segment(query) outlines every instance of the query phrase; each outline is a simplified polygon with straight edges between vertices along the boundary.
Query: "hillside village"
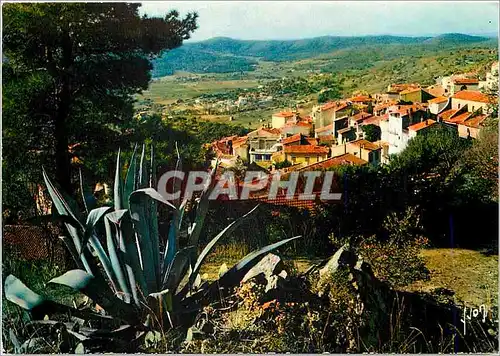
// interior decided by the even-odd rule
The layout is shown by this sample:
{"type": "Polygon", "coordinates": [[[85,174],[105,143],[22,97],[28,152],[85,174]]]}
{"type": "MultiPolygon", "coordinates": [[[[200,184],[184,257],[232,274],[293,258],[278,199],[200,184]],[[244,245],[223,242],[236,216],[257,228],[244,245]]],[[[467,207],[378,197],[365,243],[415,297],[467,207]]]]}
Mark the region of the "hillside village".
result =
{"type": "Polygon", "coordinates": [[[283,110],[272,115],[270,123],[241,137],[236,136],[226,137],[212,143],[210,147],[223,166],[230,167],[241,161],[247,164],[255,164],[272,172],[289,172],[294,170],[327,169],[341,165],[374,165],[387,164],[391,156],[402,152],[410,140],[437,125],[442,125],[451,129],[459,136],[465,139],[476,139],[496,102],[496,96],[488,93],[496,93],[498,80],[499,63],[494,61],[484,81],[480,81],[474,73],[463,73],[437,78],[434,85],[423,87],[417,83],[392,84],[387,88],[386,92],[355,96],[314,106],[309,115],[301,115],[295,110],[283,110]]]}

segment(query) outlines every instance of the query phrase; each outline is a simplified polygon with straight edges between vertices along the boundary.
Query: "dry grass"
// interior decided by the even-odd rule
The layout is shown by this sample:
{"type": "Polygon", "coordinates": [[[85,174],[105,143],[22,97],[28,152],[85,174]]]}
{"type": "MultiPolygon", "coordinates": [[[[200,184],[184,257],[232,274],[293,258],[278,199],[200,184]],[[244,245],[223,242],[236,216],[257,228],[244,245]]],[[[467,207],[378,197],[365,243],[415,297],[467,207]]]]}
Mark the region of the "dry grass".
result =
{"type": "Polygon", "coordinates": [[[486,304],[490,306],[497,305],[498,290],[498,256],[487,256],[476,251],[463,249],[430,249],[422,251],[422,255],[426,262],[426,266],[431,271],[430,280],[416,282],[405,289],[412,291],[430,292],[437,288],[446,288],[454,291],[457,302],[469,305],[476,305],[486,304]]]}

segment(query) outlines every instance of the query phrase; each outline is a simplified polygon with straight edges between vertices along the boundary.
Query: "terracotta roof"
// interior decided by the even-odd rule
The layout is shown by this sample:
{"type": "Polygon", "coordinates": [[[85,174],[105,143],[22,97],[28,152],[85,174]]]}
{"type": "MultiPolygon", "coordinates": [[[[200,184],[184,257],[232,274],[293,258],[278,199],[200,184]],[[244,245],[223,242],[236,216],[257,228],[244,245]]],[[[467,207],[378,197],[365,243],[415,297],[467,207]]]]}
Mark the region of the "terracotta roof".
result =
{"type": "Polygon", "coordinates": [[[474,117],[467,120],[463,123],[462,124],[466,126],[475,128],[479,128],[482,123],[487,117],[487,115],[478,115],[474,117]]]}
{"type": "Polygon", "coordinates": [[[479,83],[478,79],[474,78],[458,78],[454,80],[454,84],[459,85],[473,84],[477,84],[479,83]]]}
{"type": "Polygon", "coordinates": [[[315,138],[310,137],[306,137],[306,141],[311,145],[318,145],[318,140],[315,138]]]}
{"type": "Polygon", "coordinates": [[[428,103],[434,103],[436,104],[441,103],[449,100],[447,99],[449,98],[442,96],[438,96],[440,97],[437,97],[433,99],[428,100],[428,103]]]}
{"type": "Polygon", "coordinates": [[[281,134],[281,131],[278,129],[272,128],[268,128],[262,127],[249,133],[249,136],[251,133],[255,133],[259,136],[263,134],[266,135],[277,135],[277,136],[281,134]]]}
{"type": "Polygon", "coordinates": [[[334,136],[332,135],[323,135],[318,137],[320,143],[327,142],[333,142],[334,140],[334,136]]]}
{"type": "Polygon", "coordinates": [[[382,116],[372,116],[366,119],[361,122],[361,125],[368,125],[372,124],[378,126],[379,126],[380,122],[380,121],[384,119],[384,117],[388,117],[388,115],[386,114],[382,116]]]}
{"type": "Polygon", "coordinates": [[[239,137],[233,140],[232,144],[233,148],[241,146],[247,143],[248,137],[246,136],[242,136],[244,137],[239,137]]]}
{"type": "Polygon", "coordinates": [[[436,123],[436,121],[429,119],[422,122],[412,125],[408,127],[408,130],[417,131],[431,126],[436,123]]]}
{"type": "Polygon", "coordinates": [[[439,97],[444,95],[445,93],[445,89],[440,85],[434,85],[427,87],[426,90],[428,93],[436,97],[439,97]]]}
{"type": "Polygon", "coordinates": [[[351,119],[357,122],[360,121],[362,121],[368,118],[373,116],[374,115],[365,112],[361,112],[351,117],[351,119]]]}
{"type": "Polygon", "coordinates": [[[289,137],[285,138],[282,140],[282,144],[285,145],[291,143],[296,142],[301,140],[301,134],[299,133],[294,135],[293,135],[289,137]]]}
{"type": "Polygon", "coordinates": [[[364,165],[368,163],[366,160],[361,159],[356,156],[348,153],[331,158],[327,159],[323,161],[311,164],[307,166],[301,168],[300,171],[309,170],[316,170],[327,169],[335,166],[346,165],[364,165]]]}
{"type": "Polygon", "coordinates": [[[329,148],[321,146],[313,145],[292,145],[290,146],[284,146],[284,152],[287,153],[303,153],[322,154],[326,154],[329,152],[329,148]]]}
{"type": "Polygon", "coordinates": [[[339,129],[337,132],[341,134],[348,132],[352,130],[354,130],[354,128],[352,127],[346,127],[348,128],[339,129]]]}
{"type": "Polygon", "coordinates": [[[352,144],[353,144],[364,149],[371,150],[371,151],[380,149],[380,146],[377,145],[369,141],[364,139],[361,139],[359,140],[352,141],[347,143],[352,144]]]}
{"type": "Polygon", "coordinates": [[[447,120],[459,110],[453,109],[449,109],[439,114],[438,117],[445,121],[447,120]]]}
{"type": "Polygon", "coordinates": [[[457,124],[465,122],[465,120],[466,120],[472,116],[472,113],[468,112],[462,112],[464,113],[459,113],[458,115],[450,117],[446,119],[442,119],[445,121],[449,123],[453,123],[457,124]]]}
{"type": "Polygon", "coordinates": [[[291,117],[295,116],[295,113],[293,112],[278,112],[280,113],[276,113],[271,116],[283,117],[288,118],[286,117],[291,117]]]}
{"type": "Polygon", "coordinates": [[[317,129],[315,129],[315,132],[332,131],[333,131],[333,124],[331,124],[317,129]]]}
{"type": "Polygon", "coordinates": [[[360,95],[349,98],[348,100],[352,102],[370,102],[374,100],[368,96],[363,95],[360,95]]]}
{"type": "Polygon", "coordinates": [[[420,88],[420,85],[411,83],[411,84],[404,83],[402,84],[391,84],[388,89],[387,92],[390,93],[399,93],[405,90],[407,90],[413,88],[417,89],[420,88]]]}
{"type": "Polygon", "coordinates": [[[334,101],[326,103],[322,106],[321,107],[321,111],[325,111],[327,110],[334,109],[334,111],[338,111],[347,108],[349,105],[345,102],[332,102],[334,101]]]}
{"type": "Polygon", "coordinates": [[[400,94],[408,94],[414,92],[419,91],[422,89],[420,88],[408,88],[410,89],[406,89],[400,92],[400,94]]]}
{"type": "Polygon", "coordinates": [[[454,94],[452,98],[456,99],[472,101],[476,102],[489,103],[490,103],[490,99],[484,94],[479,91],[472,91],[464,90],[454,94]]]}

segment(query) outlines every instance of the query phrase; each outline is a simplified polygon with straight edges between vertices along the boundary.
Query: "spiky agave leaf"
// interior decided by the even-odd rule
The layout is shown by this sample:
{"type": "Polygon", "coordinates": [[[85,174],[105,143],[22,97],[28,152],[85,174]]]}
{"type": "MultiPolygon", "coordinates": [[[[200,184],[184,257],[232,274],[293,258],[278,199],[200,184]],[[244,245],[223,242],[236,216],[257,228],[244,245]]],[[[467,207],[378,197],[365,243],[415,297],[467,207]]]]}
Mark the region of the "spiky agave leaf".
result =
{"type": "Polygon", "coordinates": [[[189,285],[186,287],[191,288],[200,270],[201,266],[205,260],[208,255],[216,244],[221,238],[226,236],[233,232],[241,223],[257,209],[259,205],[257,205],[247,213],[231,223],[224,229],[215,237],[210,241],[200,254],[198,258],[194,267],[193,271],[189,277],[189,285]]]}
{"type": "Polygon", "coordinates": [[[76,269],[78,270],[71,270],[58,277],[51,280],[48,283],[64,285],[82,293],[90,298],[108,312],[112,316],[130,323],[137,323],[139,322],[137,310],[131,305],[126,303],[111,292],[109,286],[102,280],[98,279],[82,270],[76,269]]]}
{"type": "Polygon", "coordinates": [[[129,196],[138,188],[136,187],[137,183],[136,160],[137,144],[136,144],[130,160],[123,187],[122,203],[123,209],[129,209],[129,196]]]}

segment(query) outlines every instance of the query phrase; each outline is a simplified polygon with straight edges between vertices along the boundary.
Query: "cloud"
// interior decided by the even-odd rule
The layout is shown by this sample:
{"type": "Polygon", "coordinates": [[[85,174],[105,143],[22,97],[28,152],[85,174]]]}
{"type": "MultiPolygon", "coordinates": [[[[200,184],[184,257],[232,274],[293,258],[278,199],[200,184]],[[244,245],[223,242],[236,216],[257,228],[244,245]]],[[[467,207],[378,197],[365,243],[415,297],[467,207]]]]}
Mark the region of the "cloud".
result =
{"type": "Polygon", "coordinates": [[[499,2],[399,2],[387,1],[383,2],[371,1],[344,2],[322,1],[272,1],[268,2],[254,1],[174,1],[170,2],[144,2],[140,12],[153,16],[160,16],[173,9],[177,9],[182,15],[195,10],[199,15],[199,29],[193,34],[192,41],[221,36],[242,39],[292,39],[331,35],[345,36],[387,34],[416,36],[457,32],[471,34],[498,33],[499,2]]]}

